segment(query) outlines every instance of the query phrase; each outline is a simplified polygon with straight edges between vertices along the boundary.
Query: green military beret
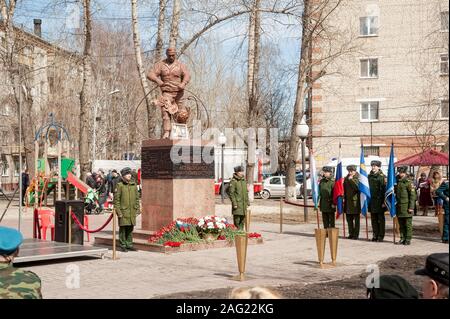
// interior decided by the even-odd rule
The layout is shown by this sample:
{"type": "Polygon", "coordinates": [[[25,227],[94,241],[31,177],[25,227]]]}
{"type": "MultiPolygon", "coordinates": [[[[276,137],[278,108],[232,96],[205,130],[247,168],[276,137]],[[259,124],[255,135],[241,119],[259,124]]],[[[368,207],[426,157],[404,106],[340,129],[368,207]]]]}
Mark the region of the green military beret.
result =
{"type": "Polygon", "coordinates": [[[323,172],[328,172],[332,173],[333,172],[333,168],[329,166],[324,166],[322,169],[323,172]]]}
{"type": "Polygon", "coordinates": [[[382,165],[381,161],[377,160],[373,160],[372,162],[371,160],[371,166],[376,166],[381,167],[381,163],[382,165]]]}
{"type": "Polygon", "coordinates": [[[23,237],[21,233],[15,229],[7,227],[0,226],[0,255],[8,255],[6,256],[13,254],[18,248],[21,244],[23,240],[23,237]]]}
{"type": "Polygon", "coordinates": [[[447,286],[449,285],[449,253],[435,253],[428,256],[425,264],[425,268],[417,270],[415,273],[417,275],[425,275],[447,286]]]}
{"type": "Polygon", "coordinates": [[[408,167],[406,166],[401,166],[397,168],[397,172],[400,173],[407,173],[408,167]]]}
{"type": "Polygon", "coordinates": [[[379,279],[379,288],[371,288],[367,289],[367,293],[370,299],[418,299],[419,296],[418,293],[412,285],[407,281],[403,278],[397,275],[382,275],[379,279]]]}
{"type": "Polygon", "coordinates": [[[357,170],[357,166],[355,165],[348,165],[347,167],[347,171],[356,171],[357,170]]]}

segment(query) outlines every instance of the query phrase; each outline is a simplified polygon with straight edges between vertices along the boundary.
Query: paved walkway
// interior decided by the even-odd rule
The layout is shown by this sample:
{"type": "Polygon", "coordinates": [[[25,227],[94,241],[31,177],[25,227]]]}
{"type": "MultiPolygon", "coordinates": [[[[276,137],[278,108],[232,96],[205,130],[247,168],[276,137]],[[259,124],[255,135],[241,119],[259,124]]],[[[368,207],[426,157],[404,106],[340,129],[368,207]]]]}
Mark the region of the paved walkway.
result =
{"type": "MultiPolygon", "coordinates": [[[[377,243],[340,239],[338,251],[338,267],[326,269],[318,269],[314,232],[315,224],[285,225],[283,234],[279,234],[279,225],[266,223],[254,223],[251,230],[262,233],[265,240],[264,245],[253,245],[248,247],[247,274],[253,278],[245,282],[234,282],[228,278],[238,273],[234,247],[181,253],[168,255],[146,252],[137,252],[119,253],[120,260],[113,261],[110,254],[104,259],[84,259],[27,265],[23,268],[36,272],[42,280],[44,298],[148,298],[160,295],[188,291],[251,285],[280,285],[297,283],[304,284],[340,279],[365,271],[367,266],[392,256],[413,255],[424,255],[436,252],[448,252],[448,247],[437,240],[415,238],[411,246],[402,246],[392,245],[392,237],[385,238],[391,242],[377,243]],[[79,269],[79,289],[76,284],[77,271],[79,269]]],[[[8,214],[2,225],[17,227],[17,219],[13,208],[8,214]]],[[[31,236],[31,217],[28,213],[23,219],[22,228],[26,237],[31,236]]],[[[436,224],[436,217],[415,217],[414,225],[436,224]]],[[[100,224],[106,219],[107,215],[91,216],[91,229],[100,224]]],[[[327,243],[326,262],[331,261],[327,243]]],[[[391,222],[388,222],[388,235],[391,233],[391,222]]],[[[362,238],[366,229],[362,224],[362,238]]],[[[341,228],[342,219],[337,224],[341,228]]]]}

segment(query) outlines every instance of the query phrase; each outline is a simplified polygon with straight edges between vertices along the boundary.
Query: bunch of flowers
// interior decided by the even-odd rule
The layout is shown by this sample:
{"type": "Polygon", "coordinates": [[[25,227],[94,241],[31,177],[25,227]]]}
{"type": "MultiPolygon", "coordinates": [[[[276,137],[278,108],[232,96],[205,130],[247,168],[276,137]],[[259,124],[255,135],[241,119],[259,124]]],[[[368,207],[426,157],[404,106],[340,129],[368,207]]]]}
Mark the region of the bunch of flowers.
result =
{"type": "Polygon", "coordinates": [[[180,247],[182,243],[180,242],[179,242],[168,241],[164,243],[164,246],[173,247],[180,247]]]}
{"type": "Polygon", "coordinates": [[[206,217],[200,219],[197,224],[199,232],[204,233],[220,234],[223,230],[227,228],[228,223],[226,219],[226,218],[215,216],[204,216],[206,217]]]}
{"type": "Polygon", "coordinates": [[[248,236],[248,238],[258,238],[262,237],[261,234],[257,233],[249,233],[248,236]]]}
{"type": "Polygon", "coordinates": [[[191,233],[196,233],[195,225],[196,226],[198,222],[198,218],[189,217],[191,218],[179,218],[166,226],[162,227],[157,233],[149,237],[149,242],[154,243],[164,243],[166,239],[170,239],[176,237],[180,237],[178,233],[181,232],[186,233],[190,233],[191,237],[196,235],[191,233]]]}

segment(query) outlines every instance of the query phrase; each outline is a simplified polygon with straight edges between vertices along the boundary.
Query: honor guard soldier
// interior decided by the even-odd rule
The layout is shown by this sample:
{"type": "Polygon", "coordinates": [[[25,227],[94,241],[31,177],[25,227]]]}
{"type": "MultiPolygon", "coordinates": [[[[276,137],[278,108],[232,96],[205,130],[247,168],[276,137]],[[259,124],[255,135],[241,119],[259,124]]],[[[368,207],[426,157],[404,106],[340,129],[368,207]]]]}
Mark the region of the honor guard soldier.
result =
{"type": "Polygon", "coordinates": [[[136,223],[136,219],[140,212],[139,195],[136,182],[132,177],[132,172],[131,168],[127,167],[121,170],[122,180],[116,185],[116,189],[114,193],[114,207],[116,210],[119,222],[119,238],[120,250],[124,252],[137,250],[133,246],[133,230],[136,223]]]}
{"type": "Polygon", "coordinates": [[[360,230],[360,218],[361,208],[360,203],[359,180],[358,175],[356,171],[356,165],[347,165],[348,174],[344,180],[344,210],[348,224],[349,234],[348,239],[358,239],[360,230]]]}
{"type": "Polygon", "coordinates": [[[22,234],[18,231],[14,229],[0,226],[0,299],[42,299],[41,288],[41,280],[36,274],[30,271],[14,268],[12,264],[14,257],[18,256],[19,247],[23,240],[22,234]]]}
{"type": "Polygon", "coordinates": [[[371,215],[371,221],[373,232],[373,236],[372,241],[377,242],[375,241],[381,242],[384,240],[385,232],[385,212],[386,208],[384,203],[386,186],[386,177],[381,170],[381,161],[375,160],[371,162],[372,169],[368,177],[370,190],[371,198],[369,206],[369,211],[371,215]]]}
{"type": "Polygon", "coordinates": [[[244,169],[241,165],[234,168],[234,173],[229,186],[228,190],[228,194],[232,203],[232,212],[234,224],[238,229],[243,230],[245,222],[245,218],[248,206],[250,206],[248,194],[247,185],[244,175],[244,169]]]}
{"type": "Polygon", "coordinates": [[[407,176],[407,166],[398,167],[397,183],[395,187],[395,191],[397,204],[396,207],[398,220],[400,231],[400,242],[397,244],[409,245],[411,244],[412,234],[412,218],[413,216],[416,198],[416,194],[415,189],[411,182],[407,176]]]}
{"type": "Polygon", "coordinates": [[[323,225],[325,229],[335,227],[335,215],[336,207],[333,203],[333,189],[335,182],[332,176],[332,167],[323,167],[323,177],[320,181],[319,186],[319,207],[322,214],[323,225]]]}

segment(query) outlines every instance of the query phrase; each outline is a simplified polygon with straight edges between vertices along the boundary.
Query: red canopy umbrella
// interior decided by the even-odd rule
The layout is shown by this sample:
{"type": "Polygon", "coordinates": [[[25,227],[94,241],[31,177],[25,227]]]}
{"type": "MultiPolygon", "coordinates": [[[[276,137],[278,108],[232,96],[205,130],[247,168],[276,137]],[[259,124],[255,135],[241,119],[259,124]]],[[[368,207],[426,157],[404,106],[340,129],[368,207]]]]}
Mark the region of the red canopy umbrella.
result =
{"type": "Polygon", "coordinates": [[[393,165],[398,166],[432,166],[430,165],[449,166],[449,156],[447,153],[443,153],[432,149],[428,149],[423,152],[418,154],[413,155],[398,161],[393,165]]]}

